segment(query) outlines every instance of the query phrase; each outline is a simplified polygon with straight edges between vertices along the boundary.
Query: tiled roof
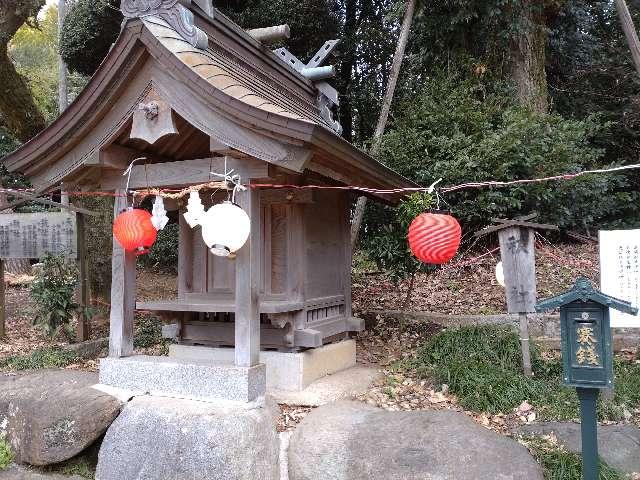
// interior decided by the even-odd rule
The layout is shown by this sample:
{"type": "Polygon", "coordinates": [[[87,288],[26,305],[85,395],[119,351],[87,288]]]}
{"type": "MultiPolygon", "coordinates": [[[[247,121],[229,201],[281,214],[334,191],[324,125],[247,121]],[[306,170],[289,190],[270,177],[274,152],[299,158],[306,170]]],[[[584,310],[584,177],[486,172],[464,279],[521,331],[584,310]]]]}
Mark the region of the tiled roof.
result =
{"type": "Polygon", "coordinates": [[[216,48],[215,38],[209,38],[209,46],[206,51],[194,47],[180,36],[170,25],[159,17],[149,16],[143,19],[144,25],[160,42],[165,47],[196,73],[222,92],[244,103],[270,113],[331,128],[320,115],[316,104],[305,98],[281,87],[272,79],[232,58],[220,48],[216,48]]]}

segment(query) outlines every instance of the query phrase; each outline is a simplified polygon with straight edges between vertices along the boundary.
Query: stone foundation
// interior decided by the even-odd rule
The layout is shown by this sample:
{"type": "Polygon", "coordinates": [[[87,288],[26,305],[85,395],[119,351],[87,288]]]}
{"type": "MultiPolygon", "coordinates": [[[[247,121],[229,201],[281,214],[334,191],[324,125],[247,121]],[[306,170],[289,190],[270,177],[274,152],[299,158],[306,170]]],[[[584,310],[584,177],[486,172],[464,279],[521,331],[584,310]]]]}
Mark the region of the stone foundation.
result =
{"type": "MultiPolygon", "coordinates": [[[[356,344],[354,340],[349,340],[298,353],[284,353],[272,351],[260,351],[260,362],[266,366],[266,388],[271,391],[298,392],[303,390],[316,380],[352,367],[356,365],[356,344]]],[[[169,357],[181,361],[195,361],[229,365],[233,365],[235,352],[233,348],[216,348],[197,346],[171,345],[169,357]]]]}
{"type": "Polygon", "coordinates": [[[262,365],[248,368],[217,364],[213,362],[194,359],[187,360],[176,358],[139,356],[124,358],[106,358],[100,360],[100,384],[127,390],[137,395],[146,394],[211,402],[225,401],[244,402],[254,402],[264,397],[266,390],[266,367],[262,365]]]}

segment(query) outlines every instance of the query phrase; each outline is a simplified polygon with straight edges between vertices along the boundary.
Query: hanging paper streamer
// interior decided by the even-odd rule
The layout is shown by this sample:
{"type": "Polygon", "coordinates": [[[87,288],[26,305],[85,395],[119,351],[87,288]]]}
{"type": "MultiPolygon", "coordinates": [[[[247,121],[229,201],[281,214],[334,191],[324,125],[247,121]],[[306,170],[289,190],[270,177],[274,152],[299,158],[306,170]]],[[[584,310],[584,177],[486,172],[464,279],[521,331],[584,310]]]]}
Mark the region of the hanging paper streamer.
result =
{"type": "Polygon", "coordinates": [[[453,217],[449,215],[430,213],[424,213],[415,218],[409,228],[408,237],[409,244],[412,252],[420,261],[430,264],[444,264],[451,260],[456,254],[459,248],[461,241],[461,227],[457,220],[453,217]]]}
{"type": "Polygon", "coordinates": [[[505,287],[505,281],[503,265],[502,261],[500,261],[496,266],[495,273],[497,281],[502,287],[505,287]]]}
{"type": "Polygon", "coordinates": [[[187,211],[184,215],[185,219],[191,228],[193,228],[201,224],[201,222],[205,214],[205,209],[198,192],[196,191],[191,191],[189,197],[187,207],[187,211]]]}
{"type": "Polygon", "coordinates": [[[152,213],[152,218],[151,220],[155,228],[159,231],[164,229],[167,224],[169,220],[164,204],[164,199],[160,196],[156,196],[153,206],[152,213]]]}

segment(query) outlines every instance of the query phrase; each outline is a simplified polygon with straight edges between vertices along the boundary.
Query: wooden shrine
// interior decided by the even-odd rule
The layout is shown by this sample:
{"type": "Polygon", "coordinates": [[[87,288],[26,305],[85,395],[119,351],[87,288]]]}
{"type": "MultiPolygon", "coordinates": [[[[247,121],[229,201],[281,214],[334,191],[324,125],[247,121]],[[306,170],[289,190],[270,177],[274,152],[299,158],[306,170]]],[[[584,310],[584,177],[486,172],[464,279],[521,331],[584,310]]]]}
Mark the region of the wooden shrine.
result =
{"type": "MultiPolygon", "coordinates": [[[[283,48],[272,52],[267,42],[288,36],[288,27],[244,31],[215,9],[210,0],[165,0],[154,2],[123,0],[121,8],[126,19],[120,36],[84,91],[50,127],[3,160],[9,170],[27,174],[40,194],[63,189],[117,192],[115,215],[125,208],[126,169],[134,159],[129,189],[182,188],[217,180],[211,173],[233,169],[245,184],[312,185],[330,186],[357,185],[380,189],[416,186],[341,138],[341,125],[334,119],[339,97],[327,81],[335,69],[324,65],[337,42],[328,41],[307,64],[283,48]]],[[[251,238],[233,261],[210,254],[198,229],[191,229],[183,219],[187,198],[167,203],[167,209],[180,214],[178,297],[155,302],[136,302],[136,257],[114,242],[110,348],[110,357],[131,356],[134,309],[158,311],[176,319],[177,340],[186,344],[236,347],[236,366],[256,366],[260,347],[290,350],[318,347],[362,328],[362,323],[351,315],[350,193],[344,190],[310,190],[251,188],[239,193],[236,201],[251,217],[251,238]]],[[[201,191],[201,199],[207,206],[225,199],[225,192],[201,191]]],[[[386,196],[377,200],[393,202],[399,198],[386,196]]]]}

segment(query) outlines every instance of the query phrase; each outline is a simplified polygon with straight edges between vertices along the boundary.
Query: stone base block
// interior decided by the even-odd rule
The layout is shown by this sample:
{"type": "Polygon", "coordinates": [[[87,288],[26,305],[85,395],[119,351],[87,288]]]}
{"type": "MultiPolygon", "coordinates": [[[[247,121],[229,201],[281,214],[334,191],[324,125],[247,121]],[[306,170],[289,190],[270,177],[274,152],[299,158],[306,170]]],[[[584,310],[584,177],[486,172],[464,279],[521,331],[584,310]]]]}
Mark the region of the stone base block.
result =
{"type": "Polygon", "coordinates": [[[247,368],[216,364],[210,361],[194,360],[186,360],[175,358],[161,357],[136,356],[125,358],[110,358],[100,359],[100,383],[105,385],[133,391],[142,394],[181,398],[212,402],[222,401],[249,402],[257,401],[265,395],[266,369],[264,365],[247,368]]]}
{"type": "Polygon", "coordinates": [[[244,408],[222,407],[209,403],[168,398],[141,396],[128,403],[121,414],[108,430],[101,446],[95,480],[277,480],[279,447],[275,424],[276,407],[268,404],[261,408],[244,408]]]}
{"type": "MultiPolygon", "coordinates": [[[[271,351],[260,351],[260,362],[266,365],[266,381],[267,389],[271,391],[285,391],[298,392],[303,390],[318,379],[353,367],[356,363],[356,344],[354,340],[349,340],[298,353],[286,353],[271,351]]],[[[196,346],[176,345],[170,345],[169,357],[186,361],[205,361],[229,365],[233,364],[235,352],[233,348],[216,348],[196,346]]]]}

